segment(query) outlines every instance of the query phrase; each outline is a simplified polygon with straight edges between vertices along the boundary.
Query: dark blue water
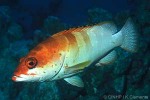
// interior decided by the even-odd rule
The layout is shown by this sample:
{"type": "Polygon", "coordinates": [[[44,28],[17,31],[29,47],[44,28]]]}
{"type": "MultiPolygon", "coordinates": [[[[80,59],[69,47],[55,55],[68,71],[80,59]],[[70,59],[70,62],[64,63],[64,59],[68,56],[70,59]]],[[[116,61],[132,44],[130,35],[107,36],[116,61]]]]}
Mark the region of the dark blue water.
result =
{"type": "Polygon", "coordinates": [[[1,5],[8,5],[11,7],[11,11],[13,19],[22,25],[28,31],[41,27],[44,18],[46,18],[51,15],[53,16],[57,16],[63,22],[73,25],[80,25],[86,22],[88,17],[87,14],[88,9],[97,8],[101,8],[106,10],[112,13],[113,14],[117,14],[115,13],[120,12],[126,10],[131,10],[134,8],[135,4],[126,0],[121,0],[123,1],[117,0],[78,0],[43,0],[45,1],[38,0],[34,1],[36,0],[12,0],[14,1],[8,0],[2,0],[1,2],[0,0],[1,5]]]}

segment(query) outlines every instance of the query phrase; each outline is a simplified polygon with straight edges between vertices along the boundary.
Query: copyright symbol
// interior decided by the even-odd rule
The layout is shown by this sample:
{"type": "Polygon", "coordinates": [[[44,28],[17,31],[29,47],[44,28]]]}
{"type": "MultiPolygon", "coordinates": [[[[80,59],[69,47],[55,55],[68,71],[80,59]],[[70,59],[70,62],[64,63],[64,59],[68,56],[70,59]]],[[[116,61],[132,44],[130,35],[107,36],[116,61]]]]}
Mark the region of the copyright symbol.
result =
{"type": "Polygon", "coordinates": [[[107,99],[107,96],[105,95],[102,97],[105,99],[107,99]]]}

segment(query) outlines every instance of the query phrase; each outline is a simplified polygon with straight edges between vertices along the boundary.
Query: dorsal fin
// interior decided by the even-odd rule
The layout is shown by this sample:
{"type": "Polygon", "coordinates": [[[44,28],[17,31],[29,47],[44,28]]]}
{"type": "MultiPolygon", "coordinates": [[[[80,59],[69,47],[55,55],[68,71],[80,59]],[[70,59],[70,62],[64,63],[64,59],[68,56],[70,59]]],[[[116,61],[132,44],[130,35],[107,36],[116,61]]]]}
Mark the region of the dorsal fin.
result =
{"type": "Polygon", "coordinates": [[[68,29],[70,30],[66,30],[56,33],[58,34],[53,34],[56,36],[57,35],[68,34],[74,32],[78,32],[82,30],[82,29],[86,29],[90,26],[86,27],[84,27],[72,28],[68,29]]]}
{"type": "MultiPolygon", "coordinates": [[[[89,32],[90,32],[90,34],[94,33],[97,34],[97,37],[98,35],[100,40],[103,39],[103,35],[105,38],[109,38],[114,34],[117,33],[117,27],[115,26],[116,25],[110,22],[102,22],[104,23],[100,23],[92,27],[89,32]]],[[[106,40],[108,39],[104,39],[106,40]]]]}
{"type": "Polygon", "coordinates": [[[96,25],[97,26],[101,26],[102,27],[100,31],[104,33],[110,33],[114,34],[117,33],[117,29],[116,25],[112,22],[110,21],[106,21],[108,22],[103,22],[96,25]]]}
{"type": "MultiPolygon", "coordinates": [[[[78,26],[78,27],[69,28],[69,29],[57,33],[57,34],[54,34],[55,37],[56,35],[68,34],[73,32],[78,32],[84,29],[87,29],[93,26],[100,26],[103,27],[103,29],[106,29],[104,31],[109,32],[110,33],[110,30],[112,34],[115,34],[117,32],[117,29],[114,23],[110,21],[101,22],[101,23],[90,24],[90,25],[83,25],[83,26],[78,26]],[[107,30],[107,31],[106,30],[107,30]]],[[[105,33],[105,32],[104,32],[105,33]]]]}

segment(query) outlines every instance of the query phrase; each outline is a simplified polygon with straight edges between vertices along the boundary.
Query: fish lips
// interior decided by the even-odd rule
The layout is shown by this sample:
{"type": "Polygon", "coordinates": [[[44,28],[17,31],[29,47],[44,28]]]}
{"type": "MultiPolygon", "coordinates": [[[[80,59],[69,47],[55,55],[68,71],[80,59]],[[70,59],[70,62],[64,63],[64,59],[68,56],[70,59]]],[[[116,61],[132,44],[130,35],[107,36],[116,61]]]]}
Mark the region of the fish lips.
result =
{"type": "Polygon", "coordinates": [[[17,82],[18,81],[22,81],[19,79],[23,79],[23,77],[14,75],[12,78],[13,81],[17,82]]]}
{"type": "Polygon", "coordinates": [[[13,81],[16,82],[20,82],[27,81],[26,75],[21,74],[20,76],[14,75],[12,78],[13,81]]]}

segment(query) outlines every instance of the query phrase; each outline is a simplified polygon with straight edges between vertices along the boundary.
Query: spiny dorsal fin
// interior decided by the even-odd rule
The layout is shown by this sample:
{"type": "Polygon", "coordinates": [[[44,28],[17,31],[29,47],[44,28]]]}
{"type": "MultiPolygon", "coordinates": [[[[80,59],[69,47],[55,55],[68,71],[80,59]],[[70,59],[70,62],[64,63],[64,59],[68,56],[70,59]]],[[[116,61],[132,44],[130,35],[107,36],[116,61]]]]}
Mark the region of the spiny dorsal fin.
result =
{"type": "Polygon", "coordinates": [[[70,28],[63,31],[59,32],[56,34],[55,35],[55,36],[65,34],[69,34],[73,32],[79,32],[84,29],[88,29],[93,26],[101,26],[108,31],[106,33],[108,33],[109,32],[110,33],[109,31],[111,31],[113,35],[114,34],[117,32],[117,29],[114,23],[113,25],[113,22],[109,21],[105,21],[103,22],[97,23],[86,25],[75,27],[70,28]]]}

